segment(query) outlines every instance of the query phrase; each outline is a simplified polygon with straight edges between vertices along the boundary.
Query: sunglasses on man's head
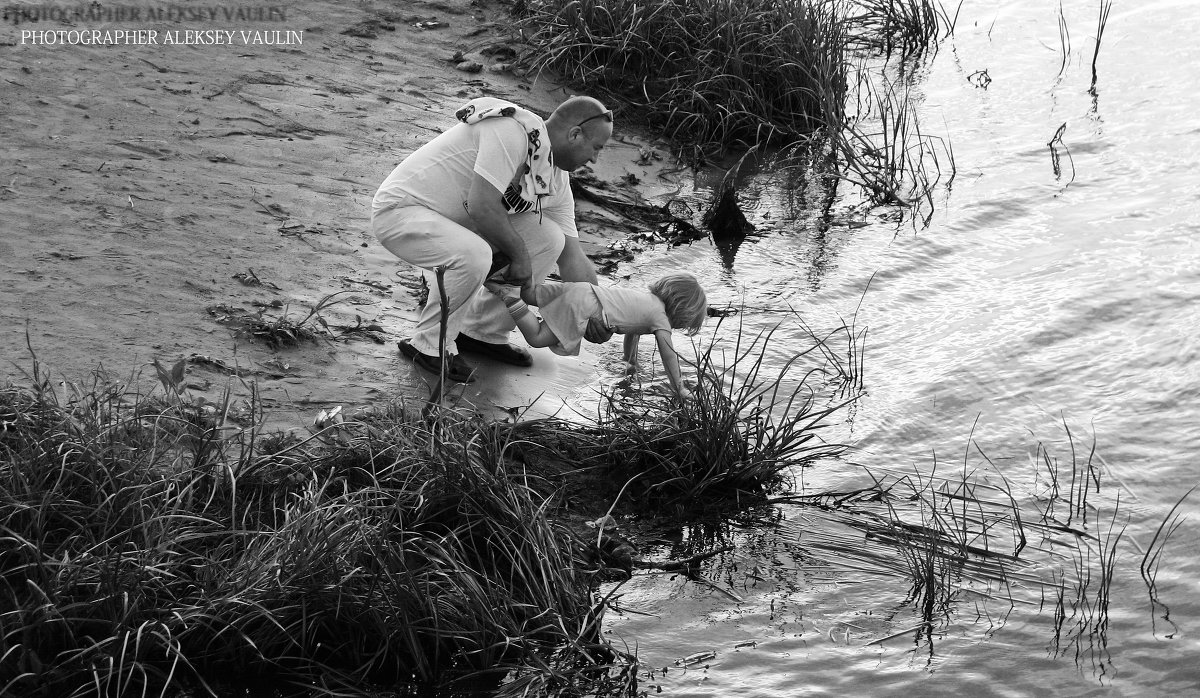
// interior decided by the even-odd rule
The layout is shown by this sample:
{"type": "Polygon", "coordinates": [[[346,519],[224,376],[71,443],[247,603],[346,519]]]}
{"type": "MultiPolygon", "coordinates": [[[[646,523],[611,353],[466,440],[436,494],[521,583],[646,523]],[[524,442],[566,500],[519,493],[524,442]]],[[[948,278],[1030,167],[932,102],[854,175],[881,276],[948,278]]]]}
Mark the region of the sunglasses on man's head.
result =
{"type": "Polygon", "coordinates": [[[585,124],[596,119],[603,118],[610,123],[613,121],[613,113],[611,109],[589,117],[575,125],[580,128],[585,124]]]}

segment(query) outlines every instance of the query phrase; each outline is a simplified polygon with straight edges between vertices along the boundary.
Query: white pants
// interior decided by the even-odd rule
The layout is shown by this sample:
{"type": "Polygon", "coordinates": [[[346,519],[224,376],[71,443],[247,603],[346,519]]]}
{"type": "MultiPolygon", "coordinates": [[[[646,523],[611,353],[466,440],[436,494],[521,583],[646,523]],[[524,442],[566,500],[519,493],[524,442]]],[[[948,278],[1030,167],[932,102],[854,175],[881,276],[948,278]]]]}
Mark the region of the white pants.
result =
{"type": "MultiPolygon", "coordinates": [[[[492,263],[493,248],[478,234],[432,210],[421,206],[376,210],[372,217],[372,230],[383,246],[399,258],[422,269],[429,291],[428,300],[421,312],[411,342],[417,350],[428,355],[438,356],[441,306],[435,267],[445,266],[443,284],[449,311],[446,332],[447,352],[457,353],[455,339],[460,332],[485,342],[504,343],[515,325],[501,300],[481,286],[492,263]]],[[[565,243],[564,234],[556,224],[534,212],[509,215],[510,222],[524,241],[531,260],[534,283],[541,283],[554,268],[565,243]]]]}

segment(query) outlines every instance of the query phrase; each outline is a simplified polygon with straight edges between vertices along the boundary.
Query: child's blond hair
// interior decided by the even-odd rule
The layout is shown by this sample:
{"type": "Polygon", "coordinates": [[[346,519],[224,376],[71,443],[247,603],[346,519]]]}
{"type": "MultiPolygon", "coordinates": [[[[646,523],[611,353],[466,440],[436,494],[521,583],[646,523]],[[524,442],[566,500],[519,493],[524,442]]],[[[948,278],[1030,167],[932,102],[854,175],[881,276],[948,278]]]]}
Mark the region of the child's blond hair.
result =
{"type": "Polygon", "coordinates": [[[667,316],[673,328],[684,329],[689,335],[698,332],[707,316],[707,306],[706,295],[696,278],[689,274],[680,273],[666,276],[656,281],[649,287],[649,291],[664,303],[667,316]]]}

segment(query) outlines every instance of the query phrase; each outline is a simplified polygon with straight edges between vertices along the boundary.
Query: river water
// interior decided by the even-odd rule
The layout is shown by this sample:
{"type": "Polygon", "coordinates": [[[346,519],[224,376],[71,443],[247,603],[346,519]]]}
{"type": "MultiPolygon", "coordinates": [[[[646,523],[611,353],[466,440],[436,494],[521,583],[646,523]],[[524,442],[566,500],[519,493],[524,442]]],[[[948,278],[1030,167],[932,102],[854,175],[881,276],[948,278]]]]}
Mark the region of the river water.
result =
{"type": "MultiPolygon", "coordinates": [[[[897,222],[893,210],[865,208],[847,191],[824,227],[810,215],[791,219],[786,198],[763,177],[742,181],[742,199],[759,234],[742,244],[728,267],[711,242],[650,249],[624,271],[634,284],[673,268],[689,269],[705,280],[712,304],[745,304],[741,320],[750,330],[782,323],[774,341],[778,357],[808,344],[790,308],[817,330],[851,318],[866,328],[863,394],[841,417],[835,436],[856,446],[850,454],[796,473],[801,493],[858,486],[874,477],[949,475],[1007,487],[1023,515],[1029,545],[1001,573],[951,575],[934,624],[923,624],[903,554],[856,528],[852,512],[791,505],[761,513],[772,523],[721,531],[690,527],[649,555],[732,541],[738,549],[709,561],[702,574],[717,587],[663,574],[640,574],[620,589],[619,609],[605,617],[610,637],[628,644],[651,669],[642,686],[666,696],[921,695],[1200,695],[1200,492],[1183,502],[1181,525],[1161,549],[1153,593],[1138,568],[1171,507],[1200,480],[1200,343],[1200,110],[1194,68],[1200,64],[1200,5],[1189,0],[1113,4],[1091,82],[1099,2],[1067,0],[1060,7],[1070,45],[1061,39],[1058,3],[1029,0],[998,2],[965,1],[952,37],[908,74],[923,132],[949,139],[957,169],[952,184],[937,189],[928,225],[897,222]],[[1049,502],[1049,474],[1039,443],[1067,479],[1074,442],[1074,462],[1099,478],[1071,525],[1088,536],[1042,530],[1033,524],[1049,502]],[[1063,126],[1057,149],[1047,145],[1063,126]]],[[[995,515],[995,538],[1011,535],[1014,521],[995,515]]],[[[701,202],[710,192],[699,186],[685,193],[701,202]]],[[[1008,501],[994,488],[978,498],[1008,501]]]]}

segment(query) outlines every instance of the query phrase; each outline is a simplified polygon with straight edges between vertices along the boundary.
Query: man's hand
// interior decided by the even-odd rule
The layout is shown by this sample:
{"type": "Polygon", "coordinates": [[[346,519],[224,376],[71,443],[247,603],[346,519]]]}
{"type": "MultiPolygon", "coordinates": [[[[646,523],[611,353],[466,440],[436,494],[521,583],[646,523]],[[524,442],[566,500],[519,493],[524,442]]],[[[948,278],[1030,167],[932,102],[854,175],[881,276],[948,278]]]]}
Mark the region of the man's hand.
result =
{"type": "Polygon", "coordinates": [[[585,332],[584,337],[588,342],[598,344],[607,342],[613,336],[613,330],[605,325],[597,318],[590,318],[585,332]]]}
{"type": "Polygon", "coordinates": [[[487,275],[489,278],[500,272],[510,265],[511,261],[507,254],[500,250],[493,250],[492,259],[492,263],[487,275]]]}
{"type": "Polygon", "coordinates": [[[504,273],[504,280],[506,284],[523,288],[531,286],[532,278],[532,270],[530,261],[527,255],[521,255],[520,257],[512,260],[504,273]]]}
{"type": "Polygon", "coordinates": [[[537,302],[534,285],[530,282],[522,286],[520,290],[520,295],[523,301],[529,305],[537,306],[537,302]]]}
{"type": "MultiPolygon", "coordinates": [[[[466,203],[466,209],[473,223],[471,229],[490,245],[492,249],[509,258],[509,264],[503,278],[506,285],[523,286],[529,283],[532,277],[531,261],[524,241],[514,228],[502,202],[501,193],[483,176],[476,174],[473,179],[466,203]]],[[[493,253],[493,270],[497,267],[497,255],[493,253]]]]}

